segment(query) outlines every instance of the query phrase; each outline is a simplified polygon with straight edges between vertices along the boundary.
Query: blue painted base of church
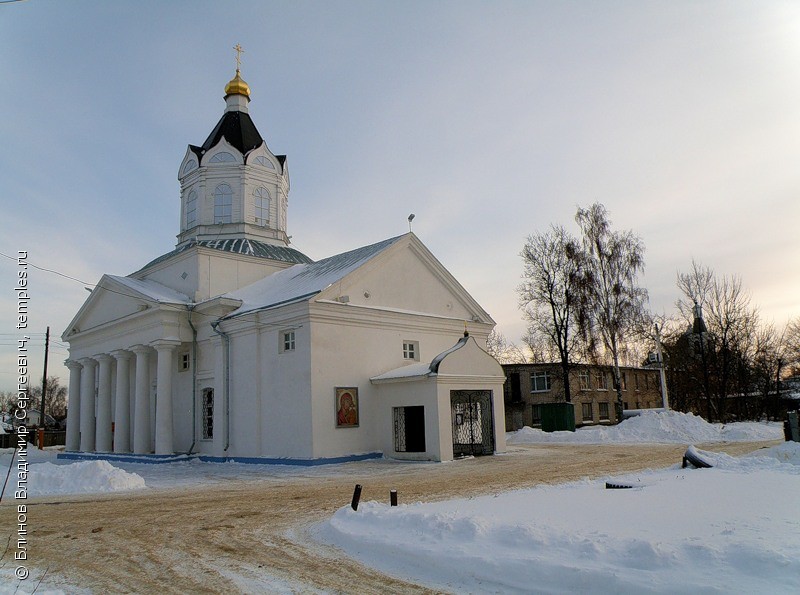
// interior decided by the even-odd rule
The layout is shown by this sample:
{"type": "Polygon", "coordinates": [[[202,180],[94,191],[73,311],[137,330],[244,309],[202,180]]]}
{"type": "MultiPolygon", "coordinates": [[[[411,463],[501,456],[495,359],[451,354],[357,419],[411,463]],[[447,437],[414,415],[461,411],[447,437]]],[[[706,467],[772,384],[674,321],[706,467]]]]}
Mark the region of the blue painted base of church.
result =
{"type": "Polygon", "coordinates": [[[261,457],[219,457],[196,454],[189,455],[185,454],[171,455],[140,454],[91,453],[68,451],[57,455],[57,459],[70,460],[105,460],[109,462],[152,464],[159,464],[197,460],[204,462],[219,463],[235,463],[250,464],[275,465],[316,466],[351,462],[383,458],[382,452],[376,452],[336,457],[312,459],[273,458],[261,457]]]}

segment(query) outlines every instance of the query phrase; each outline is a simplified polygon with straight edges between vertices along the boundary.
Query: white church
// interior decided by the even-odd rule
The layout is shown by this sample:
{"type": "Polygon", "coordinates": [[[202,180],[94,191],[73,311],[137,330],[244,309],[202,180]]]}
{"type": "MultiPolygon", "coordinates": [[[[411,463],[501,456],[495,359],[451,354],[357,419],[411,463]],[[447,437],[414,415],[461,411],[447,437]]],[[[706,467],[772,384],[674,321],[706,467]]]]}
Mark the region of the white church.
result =
{"type": "Polygon", "coordinates": [[[286,222],[290,187],[286,156],[272,154],[248,113],[250,90],[238,70],[225,88],[225,111],[202,146],[189,145],[178,171],[181,202],[180,231],[176,248],[127,276],[104,275],[61,337],[70,345],[66,458],[104,457],[159,462],[187,454],[213,461],[318,464],[384,456],[399,459],[446,461],[462,455],[490,454],[505,451],[502,367],[483,348],[494,321],[412,232],[314,262],[290,245],[286,222]]]}

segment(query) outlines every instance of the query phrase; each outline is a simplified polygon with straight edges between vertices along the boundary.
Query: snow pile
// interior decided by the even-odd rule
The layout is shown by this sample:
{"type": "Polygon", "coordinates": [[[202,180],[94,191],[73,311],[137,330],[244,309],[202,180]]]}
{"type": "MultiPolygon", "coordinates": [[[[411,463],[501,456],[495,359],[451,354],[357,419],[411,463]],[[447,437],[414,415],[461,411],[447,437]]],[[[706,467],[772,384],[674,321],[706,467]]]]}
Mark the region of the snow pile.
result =
{"type": "MultiPolygon", "coordinates": [[[[113,466],[106,461],[84,461],[63,465],[57,465],[49,462],[29,464],[28,483],[28,496],[32,497],[59,494],[77,494],[137,490],[145,487],[145,482],[142,477],[134,473],[130,473],[113,466]]],[[[7,494],[11,492],[12,487],[10,482],[6,489],[7,494]]]]}
{"type": "Polygon", "coordinates": [[[395,507],[373,502],[363,503],[356,513],[346,506],[315,530],[318,537],[341,548],[360,561],[388,573],[436,588],[459,592],[548,593],[588,592],[605,593],[696,593],[739,592],[800,593],[800,523],[793,494],[800,493],[800,467],[780,460],[800,461],[800,444],[791,443],[743,460],[702,452],[723,467],[699,470],[674,468],[614,478],[637,486],[632,489],[607,490],[603,480],[548,486],[484,497],[395,507]]]}
{"type": "Polygon", "coordinates": [[[762,441],[783,439],[782,425],[778,423],[764,423],[742,422],[724,425],[720,424],[711,424],[699,417],[692,414],[673,411],[645,411],[640,415],[629,418],[614,426],[589,426],[581,428],[574,432],[563,431],[555,432],[546,432],[528,427],[507,434],[507,444],[521,444],[555,442],[584,443],[677,443],[687,444],[694,443],[736,441],[762,441]]]}
{"type": "Polygon", "coordinates": [[[800,466],[800,443],[794,442],[784,442],[784,443],[771,448],[753,452],[741,459],[746,462],[752,459],[763,460],[767,458],[771,458],[780,462],[800,466]]]}

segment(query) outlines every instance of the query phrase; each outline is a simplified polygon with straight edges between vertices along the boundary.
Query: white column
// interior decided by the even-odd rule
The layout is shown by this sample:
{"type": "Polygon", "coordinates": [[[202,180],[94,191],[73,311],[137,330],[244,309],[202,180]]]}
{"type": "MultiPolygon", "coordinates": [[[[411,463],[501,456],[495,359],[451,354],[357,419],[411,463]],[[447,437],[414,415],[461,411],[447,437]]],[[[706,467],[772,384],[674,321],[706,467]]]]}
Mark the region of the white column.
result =
{"type": "Polygon", "coordinates": [[[116,360],[117,369],[116,382],[116,398],[114,420],[114,453],[125,453],[130,452],[130,361],[131,353],[124,350],[116,350],[111,353],[116,360]]]}
{"type": "Polygon", "coordinates": [[[164,339],[151,343],[158,353],[157,366],[156,411],[156,425],[155,448],[156,454],[174,454],[173,437],[172,374],[173,366],[173,352],[181,341],[164,339]]]}
{"type": "Polygon", "coordinates": [[[94,359],[99,362],[98,387],[97,414],[96,423],[96,441],[95,450],[98,452],[112,452],[112,422],[111,367],[113,359],[109,354],[99,354],[94,359]]]}
{"type": "Polygon", "coordinates": [[[67,434],[66,439],[66,451],[78,451],[80,447],[80,403],[81,395],[80,391],[81,383],[81,364],[76,361],[67,359],[65,363],[70,372],[68,399],[67,422],[66,430],[67,434]]]}
{"type": "Polygon", "coordinates": [[[139,454],[149,453],[151,449],[149,389],[149,370],[148,361],[150,348],[143,345],[136,345],[131,349],[136,355],[135,407],[134,425],[133,448],[134,453],[139,454]]]}
{"type": "Polygon", "coordinates": [[[81,375],[81,386],[80,395],[81,399],[80,412],[80,451],[85,452],[93,452],[95,447],[95,376],[96,360],[89,358],[84,358],[79,361],[83,367],[81,375]]]}

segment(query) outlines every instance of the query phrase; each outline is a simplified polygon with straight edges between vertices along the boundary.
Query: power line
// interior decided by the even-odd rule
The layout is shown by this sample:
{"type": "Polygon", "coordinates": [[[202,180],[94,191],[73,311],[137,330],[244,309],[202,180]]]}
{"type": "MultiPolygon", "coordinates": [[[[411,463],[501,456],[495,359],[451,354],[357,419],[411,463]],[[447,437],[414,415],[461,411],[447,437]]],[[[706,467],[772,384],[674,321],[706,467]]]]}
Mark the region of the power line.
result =
{"type": "MultiPolygon", "coordinates": [[[[71,280],[76,281],[86,286],[90,286],[94,287],[95,285],[57,271],[38,266],[26,260],[26,264],[31,267],[40,270],[58,275],[71,280]]],[[[2,256],[13,261],[18,262],[18,258],[10,256],[0,251],[0,256],[2,256]]]]}
{"type": "MultiPolygon", "coordinates": [[[[106,287],[102,287],[97,284],[88,283],[84,281],[56,270],[50,269],[36,265],[26,260],[27,265],[42,271],[52,273],[73,281],[80,283],[85,287],[93,287],[92,292],[99,289],[129,298],[138,299],[156,304],[164,308],[184,312],[188,311],[211,320],[220,320],[217,316],[207,314],[199,312],[191,308],[195,303],[188,303],[184,305],[173,304],[160,301],[147,296],[137,295],[133,295],[106,287]]],[[[283,325],[259,322],[255,317],[259,312],[251,312],[236,316],[237,320],[243,320],[260,324],[269,327],[281,328],[283,325]]],[[[0,256],[18,262],[18,259],[0,251],[0,256]]],[[[39,335],[44,335],[44,333],[36,333],[39,335]]]]}

